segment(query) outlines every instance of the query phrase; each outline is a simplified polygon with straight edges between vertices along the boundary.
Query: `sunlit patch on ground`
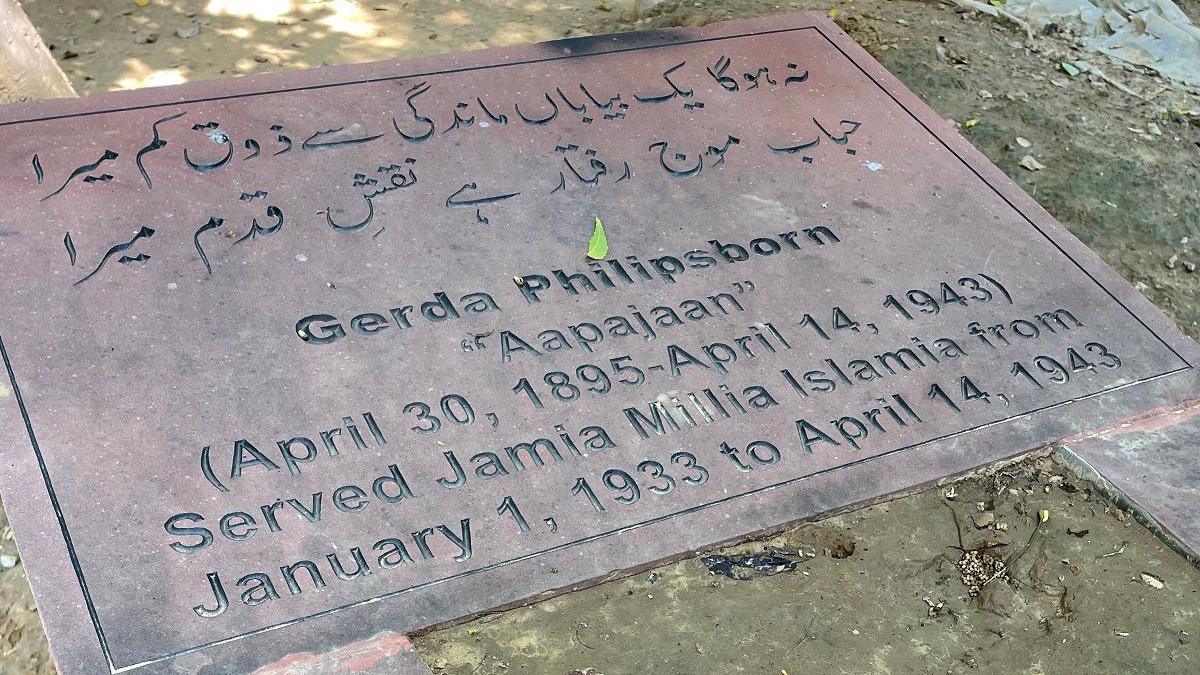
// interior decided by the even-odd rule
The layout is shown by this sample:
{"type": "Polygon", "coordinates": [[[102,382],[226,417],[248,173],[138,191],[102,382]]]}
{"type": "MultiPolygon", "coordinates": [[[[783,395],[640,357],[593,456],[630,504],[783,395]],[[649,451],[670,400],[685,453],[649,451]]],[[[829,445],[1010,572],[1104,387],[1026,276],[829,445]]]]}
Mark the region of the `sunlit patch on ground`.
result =
{"type": "Polygon", "coordinates": [[[125,74],[115,81],[116,89],[130,89],[181,84],[188,80],[186,69],[181,67],[164,69],[154,69],[141,60],[136,58],[124,59],[125,74]]]}
{"type": "Polygon", "coordinates": [[[471,17],[468,13],[461,10],[453,10],[441,14],[436,17],[437,23],[441,25],[458,26],[462,26],[469,25],[472,21],[471,17]]]}
{"type": "Polygon", "coordinates": [[[293,11],[295,3],[291,0],[254,0],[250,2],[243,0],[209,0],[204,10],[206,14],[217,16],[227,16],[250,19],[261,21],[275,21],[288,15],[293,11]]]}
{"type": "Polygon", "coordinates": [[[598,11],[594,0],[153,0],[144,6],[132,3],[103,3],[92,0],[25,0],[23,4],[46,41],[61,54],[69,50],[72,55],[59,61],[75,88],[82,96],[99,91],[180,83],[236,75],[420,56],[455,49],[474,49],[550,40],[586,33],[589,16],[616,17],[635,0],[604,0],[605,11],[598,11]]]}
{"type": "Polygon", "coordinates": [[[348,0],[334,0],[330,2],[320,3],[319,10],[326,15],[316,22],[335,32],[358,38],[370,38],[375,36],[378,30],[377,23],[371,15],[371,9],[361,7],[357,4],[348,0]]]}

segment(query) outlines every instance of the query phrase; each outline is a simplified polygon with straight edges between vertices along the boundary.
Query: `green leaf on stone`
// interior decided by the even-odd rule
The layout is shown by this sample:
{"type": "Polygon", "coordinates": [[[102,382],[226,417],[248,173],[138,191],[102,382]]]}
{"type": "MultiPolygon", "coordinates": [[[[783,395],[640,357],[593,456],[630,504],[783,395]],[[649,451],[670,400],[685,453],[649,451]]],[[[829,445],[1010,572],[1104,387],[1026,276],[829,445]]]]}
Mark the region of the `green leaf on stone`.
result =
{"type": "Polygon", "coordinates": [[[608,250],[608,245],[603,226],[598,216],[595,220],[594,230],[589,243],[586,257],[597,260],[602,260],[607,256],[608,250]]]}

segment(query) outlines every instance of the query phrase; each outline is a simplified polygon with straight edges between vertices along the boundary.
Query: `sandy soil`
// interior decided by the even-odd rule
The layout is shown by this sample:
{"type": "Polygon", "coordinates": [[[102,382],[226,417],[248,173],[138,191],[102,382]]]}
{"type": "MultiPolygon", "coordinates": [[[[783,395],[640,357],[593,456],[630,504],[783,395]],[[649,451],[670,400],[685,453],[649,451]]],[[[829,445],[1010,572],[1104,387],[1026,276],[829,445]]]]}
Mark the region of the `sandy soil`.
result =
{"type": "Polygon", "coordinates": [[[590,31],[600,17],[594,0],[496,0],[485,2],[461,2],[454,0],[367,1],[337,0],[156,0],[141,8],[132,0],[23,0],[23,7],[81,95],[107,90],[136,88],[254,73],[476,49],[548,40],[590,31]]]}
{"type": "MultiPolygon", "coordinates": [[[[451,673],[565,673],[593,668],[592,675],[652,672],[1055,672],[1087,668],[1100,672],[1197,672],[1199,655],[1187,632],[1197,632],[1198,571],[1074,479],[1050,482],[1062,470],[1046,465],[959,486],[953,502],[968,549],[986,540],[1009,543],[995,552],[1007,558],[1025,545],[1039,509],[1052,516],[1014,565],[1011,583],[991,582],[979,599],[969,599],[954,567],[959,555],[950,513],[934,491],[842,515],[743,548],[778,547],[807,553],[795,571],[742,581],[713,576],[695,559],[642,575],[428,635],[418,642],[429,662],[451,673]],[[974,528],[981,501],[1008,530],[974,528]],[[1162,590],[1145,585],[1142,572],[1166,580],[1162,590]]],[[[942,115],[959,122],[966,137],[1194,337],[1200,337],[1200,121],[1200,101],[1161,82],[1073,51],[1061,36],[1040,36],[1030,50],[1012,27],[935,2],[734,0],[664,3],[636,13],[633,0],[364,1],[340,0],[156,0],[141,8],[132,0],[24,0],[26,10],[81,94],[284,69],[428,54],[646,27],[686,25],[800,9],[830,12],[853,37],[942,115]],[[1063,73],[1060,62],[1088,58],[1150,101],[1119,92],[1113,85],[1063,73]],[[1032,172],[1018,164],[1029,153],[1046,167],[1032,172]]],[[[0,674],[53,672],[20,563],[0,570],[0,674]]],[[[15,555],[14,543],[0,531],[0,554],[15,555]]],[[[1200,2],[1181,4],[1196,19],[1200,2]]]]}
{"type": "Polygon", "coordinates": [[[0,507],[0,555],[8,558],[0,557],[0,673],[40,675],[56,672],[50,655],[33,596],[20,563],[15,541],[6,516],[0,507]],[[4,567],[3,562],[16,562],[13,567],[4,567]]]}

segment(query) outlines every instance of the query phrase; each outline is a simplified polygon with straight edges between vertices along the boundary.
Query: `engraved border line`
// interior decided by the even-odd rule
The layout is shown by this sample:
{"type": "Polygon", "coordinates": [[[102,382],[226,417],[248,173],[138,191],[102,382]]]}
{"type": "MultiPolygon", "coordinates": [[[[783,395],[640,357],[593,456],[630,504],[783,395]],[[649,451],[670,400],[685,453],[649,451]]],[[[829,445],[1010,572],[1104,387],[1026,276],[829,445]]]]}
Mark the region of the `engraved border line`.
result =
{"type": "MultiPolygon", "coordinates": [[[[331,82],[295,87],[186,99],[176,101],[81,112],[0,122],[0,128],[21,124],[200,103],[351,86],[491,69],[528,65],[577,58],[604,56],[644,50],[704,43],[809,30],[814,30],[934,138],[961,163],[1034,228],[1161,343],[1187,366],[1192,365],[1139,316],[1129,308],[1075,259],[1056,241],[997,188],[979,173],[971,163],[961,156],[921,119],[906,106],[888,89],[816,25],[812,25],[672,42],[650,45],[635,45],[579,54],[567,54],[495,64],[487,64],[349,81],[331,82]]],[[[597,40],[607,36],[593,36],[597,40]]]]}
{"type": "Polygon", "coordinates": [[[318,619],[346,610],[371,604],[444,583],[517,564],[537,557],[635,530],[680,516],[690,514],[838,471],[878,460],[904,451],[974,433],[980,430],[1006,423],[1016,418],[1025,417],[1166,377],[1191,368],[1183,367],[1165,373],[1118,385],[1090,394],[1054,403],[1022,413],[877,454],[762,486],[645,520],[591,535],[488,565],[391,591],[282,622],[163,655],[138,663],[112,670],[115,675],[176,657],[318,619]]]}
{"type": "Polygon", "coordinates": [[[1191,363],[1181,355],[1139,316],[1128,307],[1090,272],[1004,194],[975,169],[973,165],[952,148],[918,116],[910,110],[886,87],[878,81],[839,45],[817,27],[815,27],[820,35],[895,103],[934,138],[969,170],[1046,239],[1092,281],[1150,333],[1188,368],[1192,367],[1191,363]]]}
{"type": "Polygon", "coordinates": [[[37,461],[39,469],[45,483],[52,507],[62,533],[72,567],[73,567],[85,601],[86,607],[99,639],[104,657],[112,673],[116,673],[103,631],[72,540],[65,522],[65,518],[51,480],[48,469],[33,430],[31,421],[22,395],[2,336],[0,336],[0,353],[10,381],[14,395],[37,461]]]}
{"type": "MultiPolygon", "coordinates": [[[[567,54],[495,64],[468,66],[392,76],[382,76],[358,80],[323,83],[303,86],[180,100],[176,101],[55,115],[38,118],[0,122],[0,128],[21,124],[191,104],[351,86],[466,72],[536,64],[576,58],[595,57],[651,49],[655,49],[809,30],[815,31],[903,110],[978,178],[1034,228],[1161,343],[1187,366],[1192,365],[1139,316],[1130,309],[1035,222],[976,170],[974,166],[954,150],[934,131],[840,46],[815,25],[678,41],[649,45],[634,45],[599,51],[576,54],[567,54]]],[[[628,34],[610,34],[609,36],[633,35],[637,32],[628,34]]],[[[600,39],[607,36],[601,35],[590,39],[600,39]]]]}
{"type": "Polygon", "coordinates": [[[452,580],[515,564],[542,555],[611,536],[738,499],[926,445],[970,433],[1016,419],[1162,378],[1191,369],[1192,365],[1031,219],[871,74],[816,25],[644,45],[638,45],[577,54],[568,54],[495,64],[488,64],[350,81],[330,82],[303,86],[89,111],[1,122],[0,127],[105,114],[332,88],[551,62],[574,58],[603,56],[650,49],[657,49],[809,30],[814,30],[1005,202],[1181,361],[1185,366],[1164,373],[1049,405],[1020,414],[829,468],[634,524],[440,579],[433,580],[299,618],[177,651],[118,668],[113,662],[107,641],[85,579],[46,465],[32,428],[31,420],[16,382],[16,375],[1,338],[0,351],[28,434],[92,622],[111,674],[124,673],[186,654],[323,617],[346,609],[369,604],[452,580]]]}
{"type": "MultiPolygon", "coordinates": [[[[380,76],[356,80],[329,82],[276,89],[254,91],[214,96],[183,99],[158,103],[77,112],[0,122],[0,128],[13,125],[51,121],[96,115],[144,110],[166,107],[317,90],[411,79],[467,72],[536,64],[578,58],[610,55],[642,50],[663,48],[808,30],[820,31],[819,26],[809,26],[761,31],[653,44],[634,45],[590,52],[565,54],[500,63],[485,64],[389,76],[380,76]]],[[[636,31],[629,33],[608,34],[584,38],[595,40],[607,37],[633,36],[645,31],[636,31]]],[[[569,39],[529,44],[529,47],[573,41],[569,39]]]]}

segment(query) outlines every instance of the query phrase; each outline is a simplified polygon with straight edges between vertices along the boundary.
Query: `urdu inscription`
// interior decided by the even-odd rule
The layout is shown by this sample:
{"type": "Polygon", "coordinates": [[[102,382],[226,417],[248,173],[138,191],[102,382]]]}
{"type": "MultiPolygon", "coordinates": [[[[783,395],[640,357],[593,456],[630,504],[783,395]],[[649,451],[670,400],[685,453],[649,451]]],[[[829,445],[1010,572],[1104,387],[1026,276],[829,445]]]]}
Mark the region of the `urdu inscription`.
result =
{"type": "Polygon", "coordinates": [[[1161,316],[829,22],[802,15],[708,27],[563,41],[513,49],[277,75],[11,108],[0,114],[4,300],[0,336],[9,383],[3,400],[5,495],[64,672],[184,672],[204,662],[249,670],[314,645],[340,644],[387,629],[414,631],[972,468],[1091,427],[1100,419],[1195,386],[1187,343],[1161,316]],[[583,255],[596,217],[608,230],[609,256],[593,261],[583,255]]]}

